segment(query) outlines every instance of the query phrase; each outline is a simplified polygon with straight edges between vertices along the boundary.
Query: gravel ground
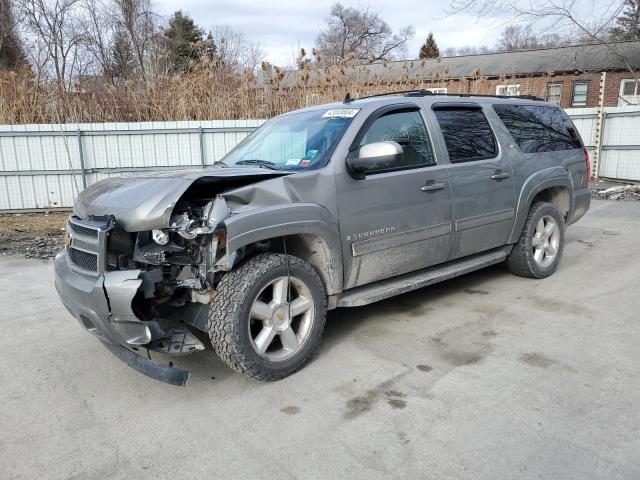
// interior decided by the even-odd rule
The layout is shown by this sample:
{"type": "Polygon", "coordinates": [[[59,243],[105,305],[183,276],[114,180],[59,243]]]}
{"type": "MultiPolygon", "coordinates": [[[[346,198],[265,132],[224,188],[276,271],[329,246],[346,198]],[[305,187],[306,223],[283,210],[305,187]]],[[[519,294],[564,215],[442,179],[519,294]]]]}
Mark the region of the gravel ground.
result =
{"type": "Polygon", "coordinates": [[[64,226],[69,215],[69,212],[52,212],[48,213],[0,214],[0,255],[17,255],[44,260],[54,257],[63,247],[64,226]]]}
{"type": "Polygon", "coordinates": [[[592,198],[611,200],[640,200],[640,185],[618,185],[598,190],[592,190],[592,198]]]}

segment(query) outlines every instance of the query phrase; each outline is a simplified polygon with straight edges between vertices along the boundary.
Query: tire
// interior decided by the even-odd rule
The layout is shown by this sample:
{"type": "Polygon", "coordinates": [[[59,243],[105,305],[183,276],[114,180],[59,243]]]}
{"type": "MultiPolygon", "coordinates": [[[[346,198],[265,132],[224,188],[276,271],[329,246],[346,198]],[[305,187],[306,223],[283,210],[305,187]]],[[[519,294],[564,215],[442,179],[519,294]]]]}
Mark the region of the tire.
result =
{"type": "Polygon", "coordinates": [[[530,209],[519,242],[515,244],[506,261],[506,265],[511,272],[520,276],[539,279],[547,277],[554,273],[560,260],[563,251],[565,227],[564,221],[560,214],[552,204],[545,202],[534,202],[530,209]],[[549,234],[550,224],[555,224],[553,231],[549,234]],[[539,231],[543,227],[544,235],[539,231]],[[551,254],[555,249],[555,254],[551,254]]]}
{"type": "Polygon", "coordinates": [[[218,285],[215,296],[209,306],[209,334],[214,350],[227,365],[238,372],[259,380],[272,381],[284,378],[299,370],[313,355],[319,346],[326,320],[327,300],[323,282],[313,267],[300,258],[276,253],[264,253],[251,258],[224,276],[218,285]]]}

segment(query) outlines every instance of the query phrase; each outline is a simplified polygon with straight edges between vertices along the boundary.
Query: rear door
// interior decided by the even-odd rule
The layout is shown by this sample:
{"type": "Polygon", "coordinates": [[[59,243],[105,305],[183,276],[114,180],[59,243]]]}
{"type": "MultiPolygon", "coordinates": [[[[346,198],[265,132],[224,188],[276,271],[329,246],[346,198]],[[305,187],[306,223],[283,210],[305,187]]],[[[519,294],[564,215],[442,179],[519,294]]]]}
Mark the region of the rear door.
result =
{"type": "Polygon", "coordinates": [[[371,114],[355,138],[350,149],[350,155],[356,155],[361,146],[376,142],[393,140],[403,147],[404,157],[394,168],[380,171],[370,170],[362,181],[345,174],[336,177],[339,212],[339,224],[342,237],[345,272],[345,289],[402,274],[448,260],[451,237],[451,209],[449,180],[446,165],[438,164],[421,109],[415,104],[406,103],[384,107],[371,114]]]}
{"type": "Polygon", "coordinates": [[[470,102],[458,103],[449,102],[432,104],[432,113],[439,128],[449,162],[449,172],[453,209],[453,248],[451,258],[457,258],[488,250],[506,244],[512,228],[515,216],[515,206],[513,172],[511,163],[507,155],[503,155],[499,144],[481,105],[470,102]]]}

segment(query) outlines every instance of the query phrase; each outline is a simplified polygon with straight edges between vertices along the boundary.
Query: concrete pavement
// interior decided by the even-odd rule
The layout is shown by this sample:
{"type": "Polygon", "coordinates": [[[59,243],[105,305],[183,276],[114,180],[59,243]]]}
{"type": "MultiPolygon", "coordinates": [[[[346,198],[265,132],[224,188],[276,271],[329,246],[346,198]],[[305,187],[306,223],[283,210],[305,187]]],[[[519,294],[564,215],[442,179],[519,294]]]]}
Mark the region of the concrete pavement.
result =
{"type": "Polygon", "coordinates": [[[565,253],[556,275],[540,281],[515,277],[499,266],[366,307],[331,311],[323,344],[314,360],[300,372],[278,383],[258,383],[230,371],[209,350],[174,362],[193,372],[186,388],[173,387],[146,378],[120,363],[75,321],[59,303],[53,285],[52,264],[12,257],[0,257],[0,406],[0,478],[232,478],[325,479],[329,478],[538,479],[640,479],[640,202],[594,201],[589,215],[568,230],[565,253]]]}

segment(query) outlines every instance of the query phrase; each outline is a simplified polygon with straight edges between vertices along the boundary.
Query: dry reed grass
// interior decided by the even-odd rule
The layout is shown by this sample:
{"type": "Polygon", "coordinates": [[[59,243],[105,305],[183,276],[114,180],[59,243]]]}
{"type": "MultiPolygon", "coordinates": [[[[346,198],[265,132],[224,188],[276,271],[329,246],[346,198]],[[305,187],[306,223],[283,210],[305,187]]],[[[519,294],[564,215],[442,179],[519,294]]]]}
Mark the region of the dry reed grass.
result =
{"type": "Polygon", "coordinates": [[[264,62],[258,72],[233,72],[205,61],[199,62],[189,74],[158,78],[143,84],[133,81],[124,82],[116,87],[105,80],[77,86],[74,92],[62,91],[54,84],[36,81],[28,71],[0,71],[0,124],[167,121],[192,120],[265,118],[298,108],[340,100],[349,92],[352,97],[397,90],[447,86],[450,93],[480,93],[488,87],[479,70],[471,71],[467,79],[451,79],[446,68],[436,68],[426,73],[420,61],[399,66],[383,62],[379,73],[375,74],[365,67],[348,58],[343,64],[321,69],[313,62],[305,62],[292,79],[291,75],[264,62]]]}

